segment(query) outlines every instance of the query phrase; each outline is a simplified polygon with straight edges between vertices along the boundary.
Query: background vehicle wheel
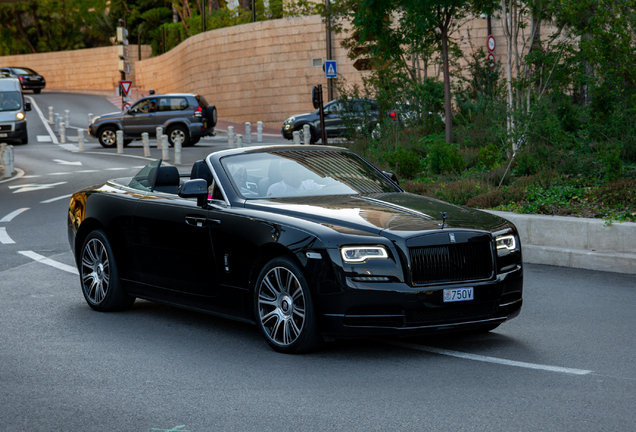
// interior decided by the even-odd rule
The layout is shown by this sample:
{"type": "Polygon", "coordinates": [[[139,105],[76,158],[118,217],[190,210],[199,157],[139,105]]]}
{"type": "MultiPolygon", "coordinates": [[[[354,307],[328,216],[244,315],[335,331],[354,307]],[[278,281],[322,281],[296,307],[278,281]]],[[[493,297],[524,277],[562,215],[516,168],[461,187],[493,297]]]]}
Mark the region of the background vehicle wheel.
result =
{"type": "Polygon", "coordinates": [[[321,340],[318,334],[315,314],[312,301],[307,282],[301,270],[290,258],[280,257],[272,260],[263,268],[258,277],[254,293],[255,316],[258,328],[268,343],[274,350],[284,353],[297,353],[306,352],[316,348],[321,340]]]}
{"type": "Polygon", "coordinates": [[[28,144],[28,131],[25,131],[25,135],[24,138],[22,138],[20,142],[22,143],[20,144],[28,144]]]}
{"type": "Polygon", "coordinates": [[[174,143],[177,137],[181,137],[181,143],[182,147],[188,147],[190,139],[189,138],[189,133],[187,129],[183,126],[178,125],[171,127],[168,131],[168,139],[170,146],[174,147],[174,143]]]}
{"type": "MultiPolygon", "coordinates": [[[[314,144],[317,140],[315,137],[315,131],[310,126],[310,144],[314,144]]],[[[301,128],[297,129],[299,133],[300,142],[304,144],[304,130],[301,126],[301,128]]]]}
{"type": "Polygon", "coordinates": [[[133,140],[131,139],[125,139],[123,142],[124,147],[128,146],[133,140]]]}
{"type": "Polygon", "coordinates": [[[195,138],[191,138],[189,142],[188,146],[193,146],[199,142],[201,138],[199,137],[195,138]]]}
{"type": "Polygon", "coordinates": [[[33,90],[34,94],[40,94],[41,90],[42,89],[35,89],[33,90]]]}
{"type": "Polygon", "coordinates": [[[112,126],[106,126],[99,130],[98,135],[98,139],[101,145],[106,148],[112,148],[116,146],[116,133],[117,129],[112,126]]]}
{"type": "Polygon", "coordinates": [[[215,106],[213,105],[209,105],[205,110],[205,116],[207,120],[208,124],[208,128],[215,127],[217,123],[217,110],[215,106]]]}
{"type": "Polygon", "coordinates": [[[134,302],[136,297],[129,296],[122,286],[119,278],[118,271],[110,245],[103,231],[97,230],[90,233],[85,240],[81,250],[79,267],[80,279],[84,298],[92,309],[99,311],[111,311],[128,309],[134,302]]]}

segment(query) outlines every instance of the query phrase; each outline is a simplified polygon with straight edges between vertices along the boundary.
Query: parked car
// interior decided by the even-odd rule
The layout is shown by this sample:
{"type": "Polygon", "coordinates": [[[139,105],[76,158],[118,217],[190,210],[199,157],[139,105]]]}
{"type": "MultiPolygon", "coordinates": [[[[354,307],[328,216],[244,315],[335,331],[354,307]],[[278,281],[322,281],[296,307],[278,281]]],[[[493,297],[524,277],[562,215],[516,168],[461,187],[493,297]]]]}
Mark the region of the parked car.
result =
{"type": "MultiPolygon", "coordinates": [[[[375,100],[359,98],[360,99],[348,99],[347,101],[337,100],[332,101],[324,105],[324,115],[325,129],[327,133],[327,137],[339,137],[345,134],[348,126],[363,127],[371,131],[375,125],[379,116],[379,110],[375,100]]],[[[316,143],[321,137],[321,131],[319,110],[314,111],[316,112],[295,115],[285,120],[283,124],[281,132],[283,137],[289,140],[293,139],[293,131],[299,131],[301,142],[304,142],[304,132],[303,127],[306,123],[310,125],[310,143],[316,143]]]]}
{"type": "Polygon", "coordinates": [[[0,73],[3,72],[19,79],[23,90],[32,90],[35,94],[39,94],[41,90],[45,88],[46,82],[43,76],[42,76],[30,68],[22,67],[0,67],[0,73]]]}
{"type": "Polygon", "coordinates": [[[25,101],[22,92],[22,88],[19,80],[6,74],[0,74],[0,142],[5,143],[15,142],[23,144],[28,144],[28,136],[26,112],[31,110],[31,104],[25,101]]]}
{"type": "Polygon", "coordinates": [[[168,137],[170,145],[174,145],[175,140],[179,137],[184,147],[194,145],[204,136],[213,136],[217,120],[217,111],[215,106],[209,104],[203,96],[195,94],[175,93],[160,95],[153,94],[140,99],[130,108],[125,111],[106,114],[93,118],[88,129],[90,135],[98,139],[102,147],[111,148],[116,146],[116,132],[121,129],[124,134],[124,145],[128,144],[134,140],[141,139],[144,132],[148,133],[150,137],[156,137],[156,128],[160,126],[168,137]]]}
{"type": "Polygon", "coordinates": [[[68,238],[79,271],[81,290],[89,306],[98,311],[126,310],[138,298],[255,323],[268,345],[281,352],[294,353],[314,349],[325,339],[379,335],[405,336],[447,331],[489,331],[521,313],[523,284],[522,252],[518,232],[512,223],[495,215],[403,191],[392,174],[381,171],[357,155],[343,148],[324,146],[273,146],[232,149],[212,153],[194,164],[187,179],[175,168],[154,160],[132,177],[119,178],[74,193],[68,209],[68,238]]]}

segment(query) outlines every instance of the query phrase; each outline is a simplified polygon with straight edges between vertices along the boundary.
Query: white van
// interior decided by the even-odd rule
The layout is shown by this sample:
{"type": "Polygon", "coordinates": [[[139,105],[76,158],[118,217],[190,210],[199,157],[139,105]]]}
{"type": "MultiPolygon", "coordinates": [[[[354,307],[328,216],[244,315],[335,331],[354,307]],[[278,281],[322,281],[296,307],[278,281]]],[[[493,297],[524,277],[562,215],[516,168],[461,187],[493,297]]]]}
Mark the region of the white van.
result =
{"type": "Polygon", "coordinates": [[[9,77],[3,77],[0,74],[0,143],[10,143],[17,142],[23,144],[28,144],[28,138],[26,112],[31,110],[31,104],[24,101],[20,82],[17,78],[9,77]]]}

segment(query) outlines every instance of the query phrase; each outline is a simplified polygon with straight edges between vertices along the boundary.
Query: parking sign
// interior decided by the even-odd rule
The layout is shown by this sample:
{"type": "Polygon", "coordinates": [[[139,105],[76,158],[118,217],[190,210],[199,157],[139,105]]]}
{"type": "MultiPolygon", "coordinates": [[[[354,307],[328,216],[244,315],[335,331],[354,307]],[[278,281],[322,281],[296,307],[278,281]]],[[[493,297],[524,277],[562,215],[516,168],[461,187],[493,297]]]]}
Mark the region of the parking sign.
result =
{"type": "Polygon", "coordinates": [[[334,60],[326,60],[325,63],[325,74],[326,78],[337,78],[337,62],[334,60]]]}

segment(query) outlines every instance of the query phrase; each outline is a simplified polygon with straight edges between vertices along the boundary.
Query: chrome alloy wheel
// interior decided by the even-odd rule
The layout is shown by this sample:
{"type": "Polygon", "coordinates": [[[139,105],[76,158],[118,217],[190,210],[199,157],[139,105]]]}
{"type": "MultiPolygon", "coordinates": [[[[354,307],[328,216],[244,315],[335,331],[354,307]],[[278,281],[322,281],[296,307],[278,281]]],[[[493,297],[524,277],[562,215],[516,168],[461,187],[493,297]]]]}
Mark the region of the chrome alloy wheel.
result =
{"type": "Polygon", "coordinates": [[[108,146],[111,146],[116,144],[116,132],[111,129],[106,129],[102,132],[101,137],[101,139],[102,143],[108,146]]]}
{"type": "Polygon", "coordinates": [[[306,305],[304,292],[298,279],[290,270],[284,267],[275,267],[266,274],[259,287],[258,302],[259,319],[266,334],[273,343],[284,347],[293,344],[301,334],[306,318],[306,305]]]}
{"type": "Polygon", "coordinates": [[[176,128],[171,132],[170,137],[170,141],[173,143],[177,142],[176,141],[178,137],[183,145],[185,141],[186,136],[183,130],[179,128],[176,128]]]}
{"type": "Polygon", "coordinates": [[[85,293],[87,300],[96,305],[102,303],[108,292],[110,281],[110,274],[111,272],[110,263],[105,245],[98,238],[93,238],[85,246],[82,254],[81,269],[82,287],[85,293]]]}

